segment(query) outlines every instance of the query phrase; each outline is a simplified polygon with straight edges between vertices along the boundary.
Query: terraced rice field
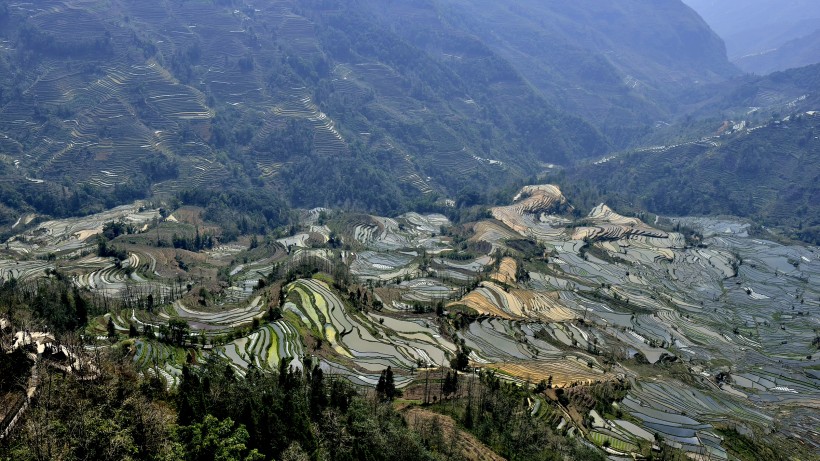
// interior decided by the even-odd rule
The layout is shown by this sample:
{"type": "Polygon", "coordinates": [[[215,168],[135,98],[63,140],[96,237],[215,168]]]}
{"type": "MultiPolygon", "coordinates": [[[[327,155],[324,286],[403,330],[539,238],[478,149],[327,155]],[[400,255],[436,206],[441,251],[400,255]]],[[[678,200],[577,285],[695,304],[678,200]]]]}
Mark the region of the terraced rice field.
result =
{"type": "MultiPolygon", "coordinates": [[[[349,149],[344,138],[336,127],[336,123],[317,107],[306,88],[302,87],[292,87],[282,91],[276,98],[279,102],[271,109],[272,116],[288,119],[298,119],[308,121],[313,126],[313,139],[314,153],[323,156],[343,156],[348,154],[349,149]]],[[[297,21],[296,17],[286,18],[286,22],[292,24],[297,21]]],[[[307,22],[302,17],[301,20],[307,22]]]]}
{"type": "Polygon", "coordinates": [[[372,373],[378,372],[388,366],[406,370],[416,366],[418,362],[440,365],[445,365],[455,350],[455,346],[440,336],[437,331],[418,322],[401,320],[374,314],[366,315],[349,313],[343,302],[322,281],[303,279],[288,286],[290,299],[299,299],[294,303],[287,303],[285,309],[296,313],[303,324],[318,336],[326,340],[338,355],[351,361],[358,367],[372,373]]]}
{"type": "Polygon", "coordinates": [[[491,363],[484,365],[488,368],[494,369],[511,376],[516,381],[525,381],[536,384],[542,380],[548,381],[551,376],[554,387],[565,387],[575,384],[588,384],[613,379],[613,376],[596,367],[591,368],[574,360],[558,360],[556,361],[534,361],[506,363],[491,363]]]}
{"type": "Polygon", "coordinates": [[[133,359],[137,368],[148,374],[157,374],[164,378],[169,387],[173,387],[177,385],[182,373],[182,364],[184,364],[186,359],[186,354],[185,350],[172,347],[157,341],[139,340],[134,341],[135,354],[133,359]]]}
{"type": "Polygon", "coordinates": [[[456,295],[457,291],[455,287],[442,282],[433,278],[418,278],[412,280],[400,282],[399,287],[405,289],[401,296],[404,301],[411,302],[422,302],[435,303],[439,301],[446,301],[451,299],[456,295]]]}
{"type": "Polygon", "coordinates": [[[517,264],[513,258],[508,257],[504,257],[500,262],[498,270],[491,275],[491,278],[503,284],[512,285],[516,283],[517,264]]]}
{"type": "Polygon", "coordinates": [[[104,224],[114,221],[121,221],[141,229],[159,217],[159,209],[145,209],[145,203],[140,202],[129,205],[125,205],[103,212],[79,218],[69,218],[44,222],[20,235],[12,237],[7,241],[9,250],[20,255],[47,255],[48,253],[65,254],[84,248],[92,243],[89,238],[102,232],[104,224]]]}
{"type": "Polygon", "coordinates": [[[564,354],[556,347],[534,336],[543,327],[538,323],[529,324],[498,319],[485,319],[471,323],[468,329],[460,333],[466,345],[472,349],[471,360],[479,364],[492,362],[533,360],[538,358],[545,359],[551,358],[560,359],[564,354]]]}
{"type": "Polygon", "coordinates": [[[215,353],[229,361],[240,374],[244,374],[251,365],[260,369],[277,370],[281,359],[288,360],[290,366],[298,369],[302,369],[302,360],[305,355],[304,346],[297,330],[285,321],[280,320],[265,325],[248,336],[237,339],[222,346],[215,348],[215,353]]]}
{"type": "Polygon", "coordinates": [[[485,255],[470,261],[456,261],[441,257],[433,259],[433,263],[431,266],[438,278],[445,280],[450,280],[458,282],[467,282],[475,280],[479,278],[480,274],[486,267],[492,263],[493,258],[487,255],[485,255]]]}
{"type": "MultiPolygon", "coordinates": [[[[219,246],[202,255],[202,259],[225,268],[234,286],[225,288],[219,305],[198,309],[169,296],[168,288],[185,286],[160,275],[159,251],[136,247],[118,269],[110,260],[82,254],[106,221],[122,219],[141,228],[157,219],[158,211],[123,207],[86,218],[46,222],[8,241],[6,252],[16,257],[0,261],[0,278],[34,279],[57,264],[73,276],[76,285],[109,294],[128,292],[156,293],[164,300],[153,315],[137,308],[110,313],[118,332],[125,333],[130,325],[159,327],[175,317],[188,321],[194,336],[212,340],[248,327],[268,311],[266,292],[255,291],[257,282],[279,262],[321,261],[348,264],[355,286],[371,288],[389,304],[382,312],[359,310],[323,281],[303,278],[285,286],[284,318],[261,326],[247,335],[198,354],[217,354],[243,374],[250,366],[273,370],[284,357],[301,368],[308,344],[318,346],[314,363],[358,384],[373,386],[384,367],[393,366],[399,387],[410,383],[418,366],[447,366],[456,352],[456,339],[470,349],[470,366],[495,369],[508,381],[534,383],[552,376],[553,385],[566,386],[622,378],[631,380],[632,388],[620,408],[636,419],[599,422],[589,439],[617,451],[633,451],[639,440],[653,441],[656,431],[669,443],[697,456],[727,457],[713,426],[730,422],[780,428],[809,442],[817,420],[812,411],[820,400],[819,354],[811,346],[820,312],[820,251],[812,247],[785,245],[749,237],[747,224],[701,218],[679,221],[703,231],[703,245],[690,247],[681,234],[659,230],[601,205],[577,227],[565,215],[551,215],[571,207],[559,192],[545,186],[521,194],[512,206],[492,209],[496,219],[476,222],[470,248],[506,251],[509,240],[532,239],[547,249],[545,257],[515,259],[503,256],[495,273],[488,272],[497,254],[481,254],[463,262],[437,253],[454,247],[451,239],[441,237],[441,227],[451,225],[444,216],[410,213],[394,218],[354,215],[319,225],[320,208],[301,213],[305,232],[279,240],[269,253],[243,263],[231,262],[247,249],[239,244],[219,246]],[[637,355],[652,364],[677,360],[673,366],[699,383],[698,387],[669,377],[641,376],[638,371],[653,366],[626,360],[637,355]],[[431,310],[441,300],[452,319],[467,320],[453,331],[435,314],[413,314],[413,303],[431,310]],[[352,248],[341,252],[309,245],[328,237],[333,230],[352,248]],[[606,354],[617,358],[604,370],[601,357],[606,354]],[[729,378],[723,384],[714,381],[718,372],[729,378]],[[478,315],[462,316],[464,305],[478,315]],[[56,262],[42,257],[56,252],[56,262]],[[777,411],[787,404],[790,412],[777,411]]],[[[173,383],[183,359],[177,350],[154,342],[138,340],[135,359],[145,373],[160,373],[173,383]]],[[[104,334],[105,321],[100,321],[95,334],[104,334]]]]}
{"type": "Polygon", "coordinates": [[[619,239],[634,235],[638,235],[664,239],[670,235],[665,232],[651,227],[636,218],[625,217],[615,212],[603,203],[593,209],[586,218],[593,223],[593,226],[576,228],[572,236],[572,240],[597,239],[619,239]]]}
{"type": "Polygon", "coordinates": [[[436,254],[450,248],[439,235],[441,226],[446,226],[450,224],[446,217],[437,214],[423,215],[415,213],[408,213],[395,219],[371,216],[367,221],[360,224],[355,224],[351,232],[354,239],[372,249],[389,251],[404,250],[409,248],[422,249],[431,254],[436,254]]]}
{"type": "Polygon", "coordinates": [[[397,252],[382,252],[364,251],[357,254],[355,260],[351,265],[351,271],[362,279],[391,280],[404,277],[405,275],[418,274],[418,265],[413,263],[417,255],[397,252]]]}
{"type": "MultiPolygon", "coordinates": [[[[664,411],[698,416],[700,422],[745,419],[770,427],[772,404],[790,402],[804,409],[815,405],[820,394],[820,382],[814,371],[819,357],[809,346],[820,308],[818,251],[812,247],[788,246],[749,237],[743,223],[702,218],[682,219],[678,222],[701,229],[706,238],[700,248],[687,247],[682,234],[662,232],[636,219],[624,217],[604,206],[594,209],[581,228],[566,229],[567,219],[513,205],[493,209],[494,216],[509,229],[491,220],[474,226],[496,246],[503,246],[511,229],[517,236],[538,240],[552,253],[548,264],[529,274],[529,281],[506,289],[492,281],[483,281],[478,288],[450,305],[463,304],[481,314],[500,319],[538,319],[539,311],[526,308],[535,300],[543,301],[548,309],[560,309],[567,317],[551,319],[544,329],[553,343],[579,349],[625,347],[628,355],[639,352],[652,363],[668,356],[726,364],[735,380],[719,387],[713,384],[714,393],[695,397],[699,403],[665,397],[664,411]],[[585,237],[596,251],[582,254],[585,237]],[[586,327],[567,321],[574,318],[584,318],[586,327]],[[758,404],[769,410],[759,411],[758,404]]],[[[482,327],[482,331],[464,336],[475,351],[474,362],[489,361],[481,355],[482,348],[508,361],[532,360],[530,348],[502,340],[482,327]],[[481,338],[494,338],[486,345],[481,338]]],[[[693,433],[670,428],[668,442],[694,453],[726,458],[712,432],[691,422],[693,433]]],[[[800,410],[790,420],[802,435],[813,422],[800,410]]],[[[725,368],[705,366],[700,378],[707,379],[725,368]]],[[[683,384],[670,384],[681,394],[686,395],[683,384]]],[[[511,374],[534,373],[530,370],[513,369],[511,374]]],[[[662,400],[659,396],[647,397],[645,402],[662,400]]],[[[645,428],[652,434],[663,427],[645,428]]],[[[510,280],[497,273],[494,280],[510,280]]]]}
{"type": "Polygon", "coordinates": [[[656,383],[645,383],[635,389],[621,405],[640,421],[639,426],[649,433],[660,433],[671,444],[686,451],[694,453],[710,454],[719,459],[727,459],[726,451],[720,445],[720,439],[713,431],[711,423],[725,421],[729,418],[759,423],[765,425],[771,423],[771,418],[751,406],[737,402],[728,395],[717,395],[689,389],[685,390],[675,384],[660,382],[656,383]]]}
{"type": "Polygon", "coordinates": [[[202,312],[186,306],[181,300],[175,301],[168,310],[168,312],[162,312],[157,316],[161,319],[166,320],[172,318],[179,318],[187,321],[192,328],[198,330],[227,330],[245,325],[250,324],[254,318],[259,319],[265,314],[267,307],[262,298],[257,296],[244,307],[238,307],[218,312],[202,312]]]}
{"type": "Polygon", "coordinates": [[[602,430],[589,432],[589,439],[599,446],[607,446],[622,453],[629,453],[637,450],[638,446],[622,438],[602,430]]]}
{"type": "Polygon", "coordinates": [[[475,224],[473,229],[474,235],[470,237],[470,241],[479,242],[488,242],[493,244],[494,248],[502,243],[506,240],[512,240],[520,238],[520,234],[517,233],[505,226],[492,221],[482,221],[475,224]]]}
{"type": "Polygon", "coordinates": [[[21,281],[25,281],[43,277],[46,275],[46,271],[52,269],[54,265],[46,261],[37,260],[31,261],[21,261],[10,259],[0,260],[0,280],[5,281],[12,279],[21,281]]]}
{"type": "Polygon", "coordinates": [[[506,290],[501,286],[495,283],[487,281],[481,283],[479,287],[460,300],[453,302],[449,305],[464,305],[482,315],[488,315],[508,319],[538,319],[559,321],[575,318],[576,314],[562,305],[559,301],[557,293],[544,293],[525,290],[506,290]]]}

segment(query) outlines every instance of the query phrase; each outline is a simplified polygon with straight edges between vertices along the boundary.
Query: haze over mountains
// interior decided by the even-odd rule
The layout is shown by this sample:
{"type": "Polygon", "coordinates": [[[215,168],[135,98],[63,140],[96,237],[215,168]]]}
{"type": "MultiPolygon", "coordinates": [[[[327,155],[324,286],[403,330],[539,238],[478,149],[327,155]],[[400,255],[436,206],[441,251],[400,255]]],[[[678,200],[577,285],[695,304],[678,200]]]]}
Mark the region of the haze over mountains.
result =
{"type": "Polygon", "coordinates": [[[790,68],[812,60],[815,5],[805,2],[696,2],[669,0],[45,0],[0,2],[0,460],[75,459],[429,461],[477,460],[594,461],[612,460],[820,460],[820,115],[820,63],[790,68]],[[735,60],[738,48],[778,50],[735,60]]]}
{"type": "MultiPolygon", "coordinates": [[[[545,2],[361,1],[204,2],[94,2],[48,1],[30,5],[2,1],[0,11],[0,152],[4,191],[0,219],[8,227],[27,212],[56,216],[95,211],[149,195],[170,196],[190,188],[255,188],[276,195],[287,207],[336,206],[392,213],[418,206],[439,207],[445,198],[468,204],[487,191],[548,171],[554,165],[568,167],[623,151],[712,135],[727,120],[739,123],[753,107],[754,119],[800,111],[789,103],[803,97],[800,108],[812,110],[819,84],[808,71],[801,79],[743,77],[727,58],[723,42],[698,15],[681,2],[545,2]]],[[[784,25],[813,6],[797,1],[778,15],[784,25]]],[[[762,4],[741,11],[759,12],[762,4]]]]}
{"type": "MultiPolygon", "coordinates": [[[[247,2],[89,2],[49,1],[32,4],[2,2],[0,128],[7,177],[17,185],[6,205],[14,210],[47,194],[45,214],[66,213],[66,200],[92,207],[154,193],[171,193],[191,186],[252,184],[277,190],[293,206],[344,204],[387,211],[401,209],[400,202],[438,195],[454,197],[463,189],[487,183],[498,185],[541,169],[547,163],[569,164],[639,142],[658,120],[671,121],[676,117],[676,94],[704,84],[718,82],[736,73],[725,57],[722,43],[697,16],[679,2],[646,5],[636,1],[607,4],[521,2],[510,8],[494,2],[247,2]],[[71,188],[87,184],[83,192],[61,193],[54,183],[71,188]],[[34,193],[24,177],[45,181],[34,193]],[[333,177],[327,190],[307,185],[333,177]],[[94,198],[96,190],[114,188],[116,193],[94,198]]],[[[6,222],[15,222],[14,213],[6,212],[6,222]]]]}
{"type": "Polygon", "coordinates": [[[791,0],[787,1],[767,0],[685,0],[726,42],[729,59],[744,71],[759,74],[765,74],[779,70],[803,66],[820,62],[820,3],[810,0],[791,0]]]}
{"type": "Polygon", "coordinates": [[[550,103],[570,113],[578,114],[602,131],[616,147],[626,146],[640,138],[656,120],[673,118],[677,94],[685,89],[723,80],[738,73],[726,60],[723,44],[700,18],[678,1],[652,4],[630,0],[603,5],[594,1],[562,2],[521,1],[512,3],[485,1],[445,1],[434,2],[369,2],[370,8],[379,11],[379,19],[387,23],[410,41],[425,46],[433,56],[443,55],[459,60],[465,50],[459,50],[451,37],[464,36],[479,41],[507,62],[550,103]]]}

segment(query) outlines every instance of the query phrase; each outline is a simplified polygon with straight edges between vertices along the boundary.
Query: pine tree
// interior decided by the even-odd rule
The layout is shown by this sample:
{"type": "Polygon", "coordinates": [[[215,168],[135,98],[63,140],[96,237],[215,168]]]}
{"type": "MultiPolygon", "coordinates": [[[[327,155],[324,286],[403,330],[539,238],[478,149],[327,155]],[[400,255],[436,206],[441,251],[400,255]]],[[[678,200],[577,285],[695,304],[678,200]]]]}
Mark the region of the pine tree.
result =
{"type": "Polygon", "coordinates": [[[463,420],[463,424],[466,429],[472,429],[473,427],[473,416],[472,403],[468,403],[466,407],[466,410],[464,414],[463,420]]]}
{"type": "Polygon", "coordinates": [[[385,401],[392,400],[397,394],[392,369],[389,365],[388,368],[382,371],[376,387],[376,391],[380,400],[385,401]]]}
{"type": "Polygon", "coordinates": [[[448,371],[445,377],[442,389],[442,391],[445,396],[448,396],[453,393],[453,389],[452,376],[450,372],[448,371]]]}
{"type": "Polygon", "coordinates": [[[392,369],[389,365],[385,372],[386,380],[386,393],[388,400],[392,400],[397,394],[396,388],[394,382],[394,378],[392,369]]]}
{"type": "Polygon", "coordinates": [[[386,370],[383,370],[380,375],[379,379],[376,386],[376,392],[379,400],[386,400],[386,370]]]}
{"type": "Polygon", "coordinates": [[[112,338],[116,338],[117,334],[116,332],[116,328],[112,318],[110,316],[108,322],[107,327],[108,337],[114,339],[112,338]]]}

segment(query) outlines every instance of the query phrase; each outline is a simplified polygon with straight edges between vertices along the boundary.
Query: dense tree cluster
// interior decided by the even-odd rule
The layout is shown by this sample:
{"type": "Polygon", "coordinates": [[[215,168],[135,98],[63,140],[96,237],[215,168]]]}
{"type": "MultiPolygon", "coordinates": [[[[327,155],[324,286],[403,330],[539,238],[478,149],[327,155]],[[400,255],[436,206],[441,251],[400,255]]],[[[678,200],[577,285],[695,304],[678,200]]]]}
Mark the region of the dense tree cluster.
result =
{"type": "Polygon", "coordinates": [[[193,237],[183,236],[174,233],[172,237],[172,244],[174,248],[197,252],[203,250],[213,248],[215,240],[213,235],[206,233],[202,236],[197,228],[193,237]]]}
{"type": "Polygon", "coordinates": [[[359,395],[343,377],[327,375],[309,359],[304,362],[304,371],[291,367],[283,360],[278,373],[266,373],[251,369],[244,379],[238,378],[231,368],[221,362],[209,362],[199,369],[185,368],[177,396],[178,422],[182,425],[193,424],[211,415],[221,420],[229,419],[245,427],[249,436],[247,446],[268,458],[279,459],[288,451],[301,451],[311,459],[355,460],[397,459],[434,459],[413,432],[404,427],[401,417],[388,405],[371,403],[359,395]]]}
{"type": "Polygon", "coordinates": [[[19,322],[30,323],[31,327],[46,328],[55,332],[67,332],[75,330],[86,325],[89,317],[104,312],[104,306],[99,305],[90,295],[82,292],[60,273],[55,272],[48,278],[32,281],[21,282],[13,278],[3,282],[0,286],[0,304],[13,325],[19,325],[19,322]]]}
{"type": "MultiPolygon", "coordinates": [[[[218,225],[222,230],[222,241],[231,241],[244,234],[266,234],[290,225],[295,221],[293,214],[287,205],[275,196],[264,190],[251,189],[247,190],[230,189],[222,191],[218,191],[207,189],[193,189],[180,192],[177,197],[180,203],[188,205],[200,206],[205,208],[204,218],[218,225]]],[[[213,244],[212,239],[200,237],[200,246],[207,243],[213,244]]],[[[191,242],[191,248],[196,248],[196,241],[191,242]]]]}

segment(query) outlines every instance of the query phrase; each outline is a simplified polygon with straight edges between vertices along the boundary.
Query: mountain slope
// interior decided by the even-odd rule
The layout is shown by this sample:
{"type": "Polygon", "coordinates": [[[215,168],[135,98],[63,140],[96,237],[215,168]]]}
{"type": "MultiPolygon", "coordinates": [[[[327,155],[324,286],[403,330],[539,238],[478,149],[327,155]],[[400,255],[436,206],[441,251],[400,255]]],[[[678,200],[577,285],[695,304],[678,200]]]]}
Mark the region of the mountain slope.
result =
{"type": "Polygon", "coordinates": [[[820,242],[820,117],[816,111],[796,114],[755,127],[748,127],[745,122],[736,124],[721,136],[688,143],[646,149],[582,167],[568,173],[564,180],[575,190],[585,189],[590,206],[603,199],[623,209],[645,210],[668,215],[730,215],[747,217],[762,225],[782,227],[786,234],[815,244],[820,242]]]}
{"type": "Polygon", "coordinates": [[[675,93],[696,84],[722,80],[738,72],[727,62],[722,42],[695,13],[680,2],[557,2],[522,1],[511,4],[502,2],[447,0],[422,2],[365,0],[363,4],[406,38],[450,59],[460,59],[470,54],[471,48],[458,46],[464,41],[443,40],[457,30],[479,41],[505,59],[549,101],[568,112],[580,115],[603,131],[615,145],[627,145],[643,134],[657,120],[673,116],[675,93]],[[427,34],[418,34],[420,21],[431,31],[427,34]]]}
{"type": "Polygon", "coordinates": [[[772,50],[745,56],[735,61],[738,66],[747,71],[759,74],[766,74],[784,69],[796,68],[820,62],[820,28],[807,35],[791,40],[772,50]]]}
{"type": "Polygon", "coordinates": [[[578,157],[603,154],[608,143],[587,123],[549,107],[505,61],[478,43],[475,61],[452,66],[438,61],[345,2],[97,2],[51,1],[32,5],[3,2],[4,20],[0,65],[4,68],[0,108],[0,146],[18,185],[27,177],[98,189],[127,188],[135,196],[147,193],[173,193],[190,187],[266,187],[284,194],[294,206],[336,204],[391,212],[401,208],[402,202],[436,194],[453,195],[463,188],[480,184],[501,185],[538,167],[540,162],[572,163],[578,157]]]}
{"type": "Polygon", "coordinates": [[[4,221],[10,225],[23,212],[34,211],[58,216],[97,209],[153,194],[169,195],[196,188],[260,188],[301,207],[333,205],[395,214],[413,202],[430,203],[476,189],[498,188],[543,170],[549,164],[567,165],[605,155],[612,147],[629,145],[648,131],[657,118],[671,117],[675,93],[701,81],[718,81],[733,74],[720,42],[691,11],[678,2],[645,6],[633,0],[597,9],[585,4],[523,2],[510,8],[486,2],[466,3],[454,0],[376,2],[372,0],[158,2],[50,0],[33,4],[1,1],[0,58],[0,153],[4,162],[4,187],[11,192],[33,190],[3,204],[4,221]],[[45,196],[45,206],[32,203],[32,196],[45,196]],[[521,28],[494,27],[494,21],[521,28]]]}
{"type": "Polygon", "coordinates": [[[820,29],[820,4],[811,0],[793,0],[786,2],[766,0],[683,0],[700,14],[706,21],[725,41],[730,59],[744,71],[765,74],[773,71],[813,64],[818,62],[816,35],[820,29]]]}

